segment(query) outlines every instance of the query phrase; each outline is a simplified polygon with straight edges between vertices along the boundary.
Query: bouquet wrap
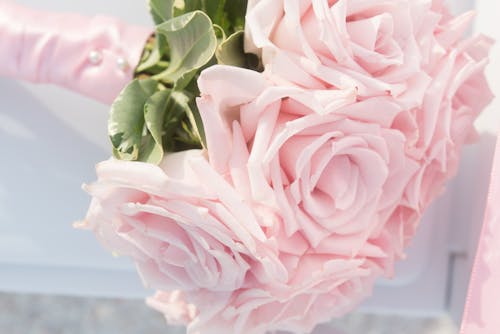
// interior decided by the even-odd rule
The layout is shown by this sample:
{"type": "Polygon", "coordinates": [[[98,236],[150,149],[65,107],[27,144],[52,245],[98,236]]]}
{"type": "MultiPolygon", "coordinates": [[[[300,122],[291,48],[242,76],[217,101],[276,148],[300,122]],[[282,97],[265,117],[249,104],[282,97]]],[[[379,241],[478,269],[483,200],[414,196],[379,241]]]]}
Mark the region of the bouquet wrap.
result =
{"type": "Polygon", "coordinates": [[[117,19],[104,16],[85,17],[77,14],[47,12],[30,9],[8,1],[0,1],[0,64],[0,75],[37,83],[49,83],[62,86],[102,102],[110,104],[126,84],[132,80],[134,68],[139,61],[145,43],[153,29],[127,24],[117,19]]]}
{"type": "Polygon", "coordinates": [[[490,188],[485,215],[485,220],[470,281],[469,292],[465,309],[461,333],[464,334],[491,334],[498,333],[498,328],[500,328],[500,319],[497,312],[500,308],[500,209],[498,205],[500,201],[500,135],[497,144],[491,177],[490,188]]]}

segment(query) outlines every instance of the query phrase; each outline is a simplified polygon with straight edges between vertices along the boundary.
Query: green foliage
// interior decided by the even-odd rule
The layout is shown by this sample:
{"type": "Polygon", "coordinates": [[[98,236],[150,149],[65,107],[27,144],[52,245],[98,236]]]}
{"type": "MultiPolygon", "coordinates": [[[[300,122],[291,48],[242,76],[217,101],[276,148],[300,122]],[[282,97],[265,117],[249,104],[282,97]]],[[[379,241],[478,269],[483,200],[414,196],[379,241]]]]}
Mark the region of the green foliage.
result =
{"type": "Polygon", "coordinates": [[[162,88],[156,80],[151,79],[139,80],[135,79],[125,88],[112,106],[108,130],[113,147],[114,156],[118,159],[132,161],[136,160],[155,164],[159,164],[163,158],[164,153],[196,148],[201,148],[200,137],[194,114],[189,104],[191,98],[182,92],[162,88]]]}
{"type": "Polygon", "coordinates": [[[168,100],[169,100],[171,93],[169,90],[164,90],[154,93],[146,102],[144,108],[144,118],[146,127],[148,132],[151,136],[152,140],[150,138],[147,148],[144,153],[141,160],[153,163],[159,163],[163,158],[164,153],[163,146],[163,138],[164,134],[163,129],[163,124],[166,116],[168,100]]]}
{"type": "Polygon", "coordinates": [[[153,0],[149,2],[150,12],[155,23],[157,25],[169,20],[173,17],[174,13],[174,6],[175,0],[153,0]]]}
{"type": "Polygon", "coordinates": [[[209,62],[214,55],[217,47],[217,41],[213,27],[209,17],[204,13],[200,11],[195,11],[172,19],[159,25],[157,28],[158,33],[166,37],[170,50],[170,63],[167,69],[154,77],[168,84],[174,84],[188,73],[192,77],[191,72],[200,68],[209,62]]]}
{"type": "Polygon", "coordinates": [[[156,32],[147,42],[140,63],[136,69],[136,79],[125,88],[112,106],[108,128],[115,158],[126,160],[135,160],[157,164],[161,162],[165,153],[195,148],[201,148],[204,143],[204,131],[195,99],[200,94],[196,82],[201,70],[217,63],[254,69],[257,68],[258,60],[254,55],[245,54],[243,50],[243,39],[244,19],[248,0],[149,0],[150,12],[157,27],[156,32]]]}
{"type": "Polygon", "coordinates": [[[222,42],[220,44],[216,51],[216,55],[217,61],[220,64],[246,68],[250,69],[259,70],[259,60],[257,56],[253,54],[249,54],[244,52],[244,31],[237,31],[222,42]]]}
{"type": "Polygon", "coordinates": [[[134,80],[123,90],[113,104],[111,110],[110,118],[108,124],[108,131],[113,147],[114,156],[123,160],[138,160],[142,138],[144,123],[144,106],[149,97],[155,92],[157,85],[157,81],[150,79],[145,80],[134,80]]]}

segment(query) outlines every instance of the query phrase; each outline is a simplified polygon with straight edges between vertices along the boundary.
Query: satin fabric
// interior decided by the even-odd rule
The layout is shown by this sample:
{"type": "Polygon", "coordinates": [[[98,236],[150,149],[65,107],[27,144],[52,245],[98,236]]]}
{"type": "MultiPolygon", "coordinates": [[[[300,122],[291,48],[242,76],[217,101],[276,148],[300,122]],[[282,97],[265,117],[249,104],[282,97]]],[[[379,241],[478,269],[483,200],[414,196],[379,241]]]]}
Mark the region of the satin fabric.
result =
{"type": "Polygon", "coordinates": [[[490,189],[488,198],[484,224],[470,281],[469,290],[464,313],[461,334],[498,334],[500,331],[500,319],[499,315],[500,309],[500,135],[498,138],[490,184],[490,189]]]}
{"type": "Polygon", "coordinates": [[[138,63],[145,43],[152,32],[152,28],[130,25],[114,18],[102,16],[86,17],[74,14],[37,11],[6,1],[0,0],[0,75],[38,83],[50,83],[64,87],[107,104],[111,103],[126,84],[132,80],[133,70],[138,63]],[[90,55],[93,51],[100,55],[99,61],[91,61],[90,55]],[[120,57],[129,65],[124,67],[118,64],[120,57]]]}

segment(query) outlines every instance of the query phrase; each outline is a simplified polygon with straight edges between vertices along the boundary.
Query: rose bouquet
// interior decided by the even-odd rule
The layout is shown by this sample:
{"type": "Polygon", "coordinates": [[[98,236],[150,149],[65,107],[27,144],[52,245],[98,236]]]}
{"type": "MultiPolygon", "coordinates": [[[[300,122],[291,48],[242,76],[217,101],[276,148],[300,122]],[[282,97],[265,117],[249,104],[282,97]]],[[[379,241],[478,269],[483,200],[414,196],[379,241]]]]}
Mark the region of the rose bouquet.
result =
{"type": "Polygon", "coordinates": [[[150,7],[157,31],[148,39],[138,66],[132,70],[136,78],[125,87],[112,105],[108,131],[114,157],[97,165],[98,181],[84,187],[93,198],[86,218],[79,227],[93,231],[98,239],[115,254],[132,257],[145,284],[158,291],[147,303],[164,313],[169,323],[186,325],[189,333],[262,333],[275,330],[307,333],[320,323],[347,313],[369,294],[377,277],[392,277],[395,262],[404,257],[405,246],[411,241],[423,213],[455,174],[463,145],[475,137],[473,122],[492,97],[483,73],[492,41],[485,37],[462,38],[473,16],[469,12],[455,18],[441,0],[302,0],[183,0],[150,0],[150,7]]]}
{"type": "Polygon", "coordinates": [[[188,333],[263,333],[274,329],[308,333],[315,325],[346,313],[369,294],[376,278],[393,274],[394,262],[404,256],[404,249],[416,231],[420,217],[455,172],[462,146],[474,137],[473,121],[492,98],[483,74],[491,41],[483,36],[461,39],[472,17],[469,13],[454,18],[442,1],[314,1],[252,0],[235,2],[185,1],[180,4],[167,1],[151,1],[151,8],[159,28],[137,71],[139,79],[129,85],[113,105],[109,129],[116,157],[97,166],[98,181],[85,189],[94,197],[83,227],[93,230],[98,238],[113,251],[133,258],[145,284],[159,291],[148,303],[164,313],[170,323],[187,325],[188,333]]]}

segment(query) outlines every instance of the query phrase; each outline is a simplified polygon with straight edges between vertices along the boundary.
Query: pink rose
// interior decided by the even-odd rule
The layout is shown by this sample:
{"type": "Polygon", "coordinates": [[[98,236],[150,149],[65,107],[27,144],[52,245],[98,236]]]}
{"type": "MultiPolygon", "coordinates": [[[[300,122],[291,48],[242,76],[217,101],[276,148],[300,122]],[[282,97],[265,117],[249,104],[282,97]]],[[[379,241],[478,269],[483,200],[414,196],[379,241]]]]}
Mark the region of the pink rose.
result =
{"type": "Polygon", "coordinates": [[[149,304],[163,313],[168,320],[177,315],[179,311],[177,307],[180,302],[181,310],[185,310],[184,305],[196,305],[196,317],[187,326],[187,334],[207,334],[230,333],[261,334],[276,331],[288,331],[292,333],[310,333],[318,323],[328,321],[335,316],[340,316],[350,311],[358,303],[369,295],[374,282],[373,268],[368,265],[362,265],[360,260],[326,260],[327,255],[304,256],[298,268],[299,272],[292,282],[295,286],[286,290],[276,291],[268,287],[240,289],[231,294],[216,293],[208,291],[186,294],[183,301],[172,301],[164,297],[165,293],[161,292],[148,300],[149,304]]]}
{"type": "Polygon", "coordinates": [[[407,139],[406,144],[407,154],[420,161],[422,165],[417,176],[407,190],[407,205],[423,212],[436,197],[444,191],[445,182],[455,175],[458,168],[462,147],[477,137],[474,127],[474,121],[480,113],[492,101],[493,95],[487,83],[484,70],[489,61],[488,56],[492,41],[484,36],[480,36],[462,42],[447,55],[441,61],[433,75],[433,79],[426,91],[420,107],[407,110],[397,116],[392,127],[401,130],[407,139]]]}
{"type": "Polygon", "coordinates": [[[486,50],[474,45],[475,58],[460,52],[452,59],[448,73],[458,79],[440,90],[442,80],[453,82],[451,77],[436,76],[418,107],[411,107],[391,97],[356,98],[355,90],[322,90],[276,85],[276,78],[271,70],[262,74],[234,68],[218,66],[205,70],[198,81],[202,96],[198,101],[205,128],[210,162],[220,174],[233,180],[255,201],[274,209],[280,228],[274,231],[268,229],[266,234],[275,236],[278,245],[286,244],[290,238],[303,237],[305,250],[302,254],[289,254],[286,247],[280,249],[289,276],[292,280],[282,285],[237,289],[206,321],[202,315],[207,313],[202,301],[189,294],[201,315],[188,327],[214,331],[236,323],[241,333],[260,333],[272,329],[284,329],[296,332],[310,330],[314,324],[345,313],[370,291],[373,280],[383,272],[389,276],[393,274],[395,261],[404,256],[404,249],[414,235],[422,214],[455,171],[461,147],[471,134],[473,120],[491,97],[483,73],[486,50]],[[305,265],[309,273],[322,272],[331,257],[360,262],[341,286],[334,283],[341,273],[311,275],[316,278],[319,286],[310,285],[307,277],[301,274],[305,265]],[[305,314],[303,309],[293,306],[306,304],[316,311],[305,314]],[[309,259],[313,259],[311,268],[304,264],[309,259]],[[484,98],[478,103],[473,97],[484,98]],[[352,303],[341,301],[343,296],[352,303]],[[430,140],[425,140],[430,130],[430,140]],[[425,118],[433,114],[431,121],[425,118]]]}
{"type": "Polygon", "coordinates": [[[246,48],[250,51],[262,54],[264,66],[275,75],[296,85],[318,89],[335,87],[340,89],[356,87],[361,96],[377,96],[390,94],[410,106],[420,103],[423,93],[440,61],[460,38],[473,17],[472,12],[453,18],[441,0],[407,1],[400,0],[376,1],[313,1],[255,0],[249,2],[246,29],[246,48]]]}
{"type": "Polygon", "coordinates": [[[261,54],[269,76],[278,84],[292,84],[313,89],[348,89],[355,86],[360,99],[391,94],[402,108],[390,128],[400,130],[405,136],[406,153],[422,165],[417,176],[407,190],[405,205],[420,212],[424,211],[436,196],[442,193],[446,181],[454,175],[457,169],[462,145],[474,138],[473,122],[477,116],[493,98],[484,75],[484,69],[488,62],[488,54],[492,41],[484,36],[463,40],[462,35],[467,29],[473,17],[472,12],[456,17],[452,16],[442,0],[412,1],[391,0],[382,2],[370,1],[308,1],[294,2],[263,0],[254,0],[249,3],[246,31],[246,45],[248,50],[261,54]]]}
{"type": "MultiPolygon", "coordinates": [[[[287,281],[274,280],[263,283],[255,274],[242,286],[231,291],[209,289],[186,291],[185,302],[196,306],[198,316],[188,325],[188,333],[214,333],[232,329],[237,333],[263,333],[269,330],[309,331],[318,323],[348,312],[371,291],[374,280],[383,273],[392,274],[395,260],[402,256],[405,243],[406,227],[410,217],[418,220],[420,214],[402,205],[405,190],[421,166],[405,154],[405,137],[401,131],[389,128],[402,108],[391,98],[383,97],[357,102],[354,90],[338,91],[306,90],[294,87],[277,87],[263,74],[231,67],[216,66],[204,71],[199,80],[202,97],[197,101],[205,127],[210,165],[252,204],[268,239],[275,242],[280,260],[286,270],[287,281]]],[[[154,297],[155,302],[168,308],[170,301],[154,297]]]]}
{"type": "Polygon", "coordinates": [[[168,155],[160,167],[145,163],[110,160],[97,165],[98,182],[86,187],[93,198],[84,226],[94,231],[96,235],[106,246],[119,255],[132,256],[146,285],[156,289],[186,291],[204,289],[216,291],[232,291],[244,285],[250,271],[262,282],[287,280],[285,269],[277,257],[273,246],[261,228],[257,214],[234,189],[211,168],[201,151],[187,151],[168,155]]]}
{"type": "Polygon", "coordinates": [[[377,235],[400,202],[406,187],[419,168],[419,163],[405,155],[405,138],[402,132],[390,128],[395,116],[401,112],[401,107],[391,98],[382,97],[355,102],[354,91],[312,91],[291,87],[279,87],[269,86],[258,73],[224,67],[213,67],[203,72],[199,80],[202,95],[198,103],[205,127],[210,162],[223,174],[231,171],[232,151],[248,158],[241,169],[248,178],[248,188],[255,200],[273,206],[282,217],[287,237],[299,232],[306,238],[313,248],[322,247],[322,242],[334,245],[335,238],[344,238],[350,241],[344,250],[337,248],[334,253],[350,256],[367,247],[366,241],[377,235]],[[241,104],[252,92],[257,93],[250,102],[241,104]],[[234,89],[233,82],[246,82],[234,89]],[[232,100],[227,102],[223,96],[229,96],[232,100]]]}
{"type": "Polygon", "coordinates": [[[154,297],[148,298],[146,302],[151,307],[162,313],[166,318],[167,322],[171,325],[181,325],[186,326],[196,318],[198,312],[195,305],[187,303],[184,293],[181,291],[178,290],[170,292],[157,292],[154,297]]]}

